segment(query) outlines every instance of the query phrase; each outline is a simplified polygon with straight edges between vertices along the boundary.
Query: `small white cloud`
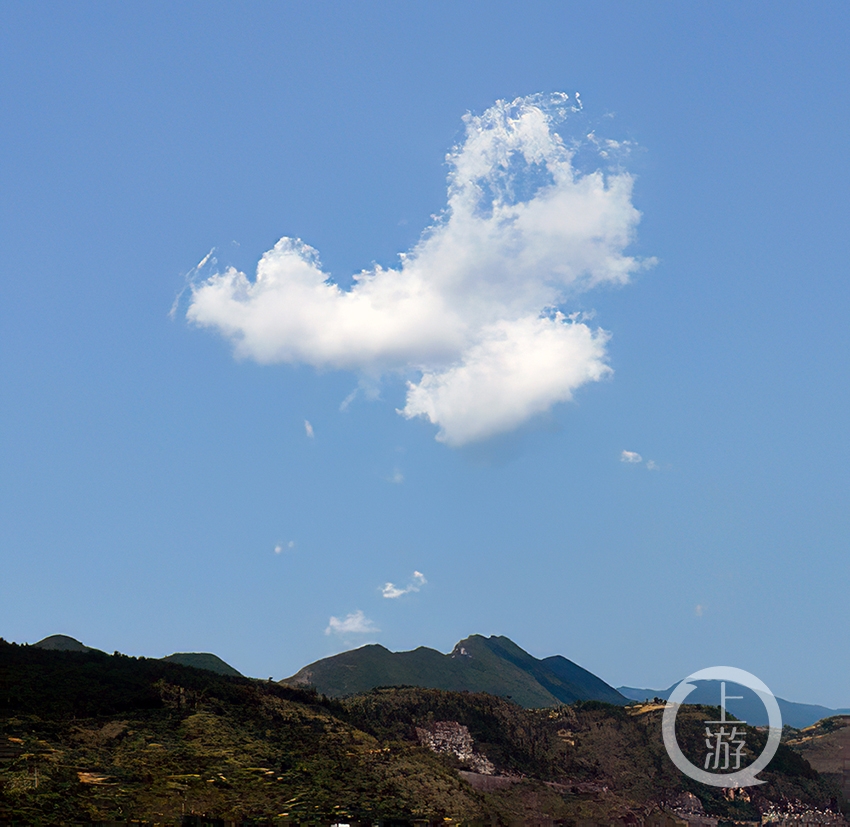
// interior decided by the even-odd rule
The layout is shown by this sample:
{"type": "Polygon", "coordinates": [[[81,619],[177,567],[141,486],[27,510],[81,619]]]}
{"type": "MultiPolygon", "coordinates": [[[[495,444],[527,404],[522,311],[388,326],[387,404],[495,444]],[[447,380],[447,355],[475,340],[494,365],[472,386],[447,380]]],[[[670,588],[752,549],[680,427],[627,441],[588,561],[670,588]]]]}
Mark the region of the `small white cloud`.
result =
{"type": "Polygon", "coordinates": [[[407,593],[407,590],[396,587],[392,582],[387,582],[381,591],[384,598],[395,599],[407,593]]]}
{"type": "MultiPolygon", "coordinates": [[[[620,461],[631,464],[640,464],[644,462],[643,457],[638,453],[633,451],[623,450],[620,456],[620,461]]],[[[645,467],[651,471],[661,471],[662,469],[660,465],[655,461],[650,459],[645,462],[645,467]]]]}
{"type": "Polygon", "coordinates": [[[349,614],[343,619],[331,616],[329,620],[329,624],[325,631],[325,635],[336,634],[340,635],[351,634],[368,634],[380,631],[373,621],[365,617],[362,610],[357,610],[349,614]]]}
{"type": "Polygon", "coordinates": [[[314,438],[314,431],[313,427],[309,421],[305,419],[304,424],[305,431],[308,438],[314,438]]]}
{"type": "Polygon", "coordinates": [[[290,540],[284,545],[283,543],[279,543],[275,546],[274,550],[275,554],[281,554],[286,550],[290,550],[294,549],[295,545],[295,540],[290,540]]]}
{"type": "Polygon", "coordinates": [[[556,93],[500,101],[479,116],[467,115],[465,138],[449,154],[447,206],[394,268],[374,267],[355,276],[353,286],[344,291],[321,268],[317,252],[297,238],[284,237],[260,259],[255,279],[233,268],[193,283],[187,319],[232,339],[237,354],[264,363],[308,364],[317,368],[352,370],[377,382],[384,375],[412,375],[400,413],[407,418],[423,417],[438,427],[437,439],[454,447],[512,430],[557,404],[570,401],[578,388],[612,375],[606,359],[609,334],[559,310],[595,286],[626,284],[633,273],[654,262],[627,255],[640,215],[632,202],[633,177],[606,159],[616,147],[588,139],[583,148],[595,156],[587,173],[573,163],[582,146],[561,139],[554,126],[581,110],[581,100],[556,93]]]}
{"type": "Polygon", "coordinates": [[[404,475],[397,469],[395,469],[391,477],[388,478],[390,482],[396,484],[400,484],[404,482],[404,475]]]}
{"type": "Polygon", "coordinates": [[[422,586],[428,582],[425,577],[420,571],[414,571],[411,581],[405,588],[396,587],[392,582],[387,582],[382,589],[382,597],[390,599],[395,599],[409,593],[418,592],[422,586]]]}
{"type": "Polygon", "coordinates": [[[696,617],[702,617],[706,609],[705,605],[699,604],[695,605],[694,613],[696,617]]]}
{"type": "Polygon", "coordinates": [[[355,399],[358,393],[359,388],[356,388],[348,394],[341,403],[339,408],[340,412],[345,412],[351,404],[355,399]]]}

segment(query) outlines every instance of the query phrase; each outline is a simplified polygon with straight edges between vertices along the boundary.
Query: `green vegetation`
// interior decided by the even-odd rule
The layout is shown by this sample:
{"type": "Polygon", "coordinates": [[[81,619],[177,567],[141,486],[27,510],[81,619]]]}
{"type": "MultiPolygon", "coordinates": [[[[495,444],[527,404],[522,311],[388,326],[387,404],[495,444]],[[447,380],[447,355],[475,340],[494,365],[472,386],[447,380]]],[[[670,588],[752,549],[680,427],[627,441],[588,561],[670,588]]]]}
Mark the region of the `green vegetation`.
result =
{"type": "Polygon", "coordinates": [[[222,675],[227,675],[237,677],[242,677],[239,672],[216,655],[209,653],[175,653],[161,659],[165,661],[176,663],[200,669],[204,669],[222,675]]]}
{"type": "MultiPolygon", "coordinates": [[[[505,823],[533,819],[598,819],[650,811],[689,790],[701,798],[707,811],[723,818],[757,818],[760,800],[791,798],[815,804],[829,801],[836,791],[784,745],[765,776],[768,781],[751,801],[732,801],[681,776],[668,760],[660,737],[660,711],[591,701],[531,711],[493,695],[414,688],[379,689],[342,701],[319,696],[315,691],[218,674],[169,662],[95,652],[51,651],[0,642],[0,819],[29,824],[85,823],[137,819],[170,824],[187,815],[266,823],[428,818],[505,823]],[[475,774],[471,756],[432,752],[420,744],[421,732],[439,729],[440,722],[451,722],[495,768],[495,776],[475,774]]],[[[706,710],[694,706],[680,713],[684,743],[699,747],[706,710]]]]}
{"type": "MultiPolygon", "coordinates": [[[[213,653],[175,653],[161,659],[164,661],[171,662],[206,670],[219,674],[237,677],[242,674],[213,653]]],[[[80,652],[100,652],[71,637],[64,635],[51,635],[32,645],[36,648],[51,651],[80,652]]]]}
{"type": "Polygon", "coordinates": [[[70,636],[62,635],[51,635],[32,645],[37,648],[54,651],[67,651],[82,652],[95,651],[70,636]]]}
{"type": "Polygon", "coordinates": [[[628,701],[603,681],[560,655],[538,661],[506,637],[474,635],[459,642],[448,656],[423,646],[408,652],[394,653],[379,645],[369,645],[315,662],[281,683],[294,686],[313,686],[320,692],[332,697],[345,697],[383,686],[413,686],[454,691],[483,692],[509,698],[525,708],[553,707],[582,700],[594,699],[623,705],[628,701]]]}

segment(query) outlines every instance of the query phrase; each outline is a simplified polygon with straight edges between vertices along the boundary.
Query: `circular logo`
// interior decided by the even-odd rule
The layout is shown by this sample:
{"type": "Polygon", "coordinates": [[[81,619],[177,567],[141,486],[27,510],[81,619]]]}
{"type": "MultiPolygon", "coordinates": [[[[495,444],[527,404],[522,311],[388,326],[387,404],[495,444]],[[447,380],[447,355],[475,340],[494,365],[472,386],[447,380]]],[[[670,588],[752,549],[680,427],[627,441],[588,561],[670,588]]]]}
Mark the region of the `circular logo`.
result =
{"type": "Polygon", "coordinates": [[[689,676],[676,686],[668,699],[663,715],[662,729],[664,744],[668,754],[676,767],[689,777],[706,785],[728,788],[754,786],[765,782],[756,777],[769,763],[778,749],[782,731],[781,713],[775,697],[761,680],[748,672],[734,667],[717,666],[701,670],[689,676]],[[748,767],[732,772],[722,773],[710,772],[691,763],[681,751],[675,736],[675,721],[680,706],[696,687],[691,682],[702,680],[721,681],[721,721],[707,721],[706,724],[716,725],[716,729],[706,726],[706,744],[709,749],[705,764],[707,768],[714,759],[714,768],[728,769],[730,761],[730,746],[739,745],[732,757],[739,759],[744,740],[734,740],[741,722],[725,720],[725,700],[725,681],[752,689],[761,700],[768,714],[769,733],[766,745],[760,756],[748,767]]]}

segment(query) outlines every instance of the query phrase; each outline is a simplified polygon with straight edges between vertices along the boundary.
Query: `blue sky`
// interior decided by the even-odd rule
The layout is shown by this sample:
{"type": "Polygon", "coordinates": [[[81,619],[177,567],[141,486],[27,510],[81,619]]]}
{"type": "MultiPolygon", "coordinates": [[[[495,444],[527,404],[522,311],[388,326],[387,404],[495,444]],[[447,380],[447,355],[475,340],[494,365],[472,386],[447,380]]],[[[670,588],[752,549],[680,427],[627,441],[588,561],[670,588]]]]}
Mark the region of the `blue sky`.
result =
{"type": "Polygon", "coordinates": [[[0,635],[20,643],[63,632],[104,650],[159,657],[175,651],[213,651],[250,676],[283,678],[316,658],[373,640],[395,650],[427,645],[445,651],[469,633],[505,634],[537,656],[564,654],[614,684],[660,687],[716,663],[746,668],[789,699],[850,707],[850,524],[848,216],[847,6],[839,3],[184,3],[5,3],[0,6],[0,235],[4,272],[1,306],[0,635]],[[285,242],[258,283],[257,264],[283,238],[300,239],[319,255],[285,242]]]}

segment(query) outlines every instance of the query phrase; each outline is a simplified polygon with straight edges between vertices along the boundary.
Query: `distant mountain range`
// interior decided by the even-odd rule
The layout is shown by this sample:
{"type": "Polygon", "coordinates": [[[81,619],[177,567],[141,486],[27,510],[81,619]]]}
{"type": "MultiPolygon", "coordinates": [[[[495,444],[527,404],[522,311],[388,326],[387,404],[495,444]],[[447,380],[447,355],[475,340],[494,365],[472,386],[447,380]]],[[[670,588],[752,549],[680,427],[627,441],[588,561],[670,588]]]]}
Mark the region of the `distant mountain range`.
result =
{"type": "Polygon", "coordinates": [[[506,637],[474,635],[460,641],[448,655],[424,646],[411,651],[394,653],[380,645],[372,644],[314,662],[280,683],[291,686],[313,686],[322,694],[332,697],[342,697],[361,693],[377,687],[408,686],[455,691],[485,692],[510,699],[526,708],[549,707],[589,700],[596,700],[619,705],[627,705],[628,699],[599,678],[566,658],[558,655],[541,659],[534,658],[506,637]]]}
{"type": "MultiPolygon", "coordinates": [[[[828,719],[816,730],[801,732],[794,748],[781,743],[756,795],[730,796],[713,787],[691,783],[669,760],[660,737],[662,709],[653,703],[627,707],[591,702],[532,711],[491,694],[416,688],[383,688],[341,700],[269,681],[227,676],[161,659],[109,655],[68,639],[33,646],[0,643],[0,824],[267,824],[274,823],[494,824],[677,825],[756,824],[794,801],[793,815],[784,824],[850,827],[835,811],[850,734],[850,719],[828,719]],[[822,778],[800,757],[811,758],[822,778]]],[[[541,698],[544,680],[560,693],[556,672],[502,638],[472,638],[458,644],[456,657],[440,656],[473,672],[482,660],[520,681],[508,667],[518,660],[527,679],[533,670],[541,698]]],[[[677,719],[677,734],[685,754],[703,758],[705,708],[685,707],[677,719]]],[[[767,734],[753,731],[746,746],[761,753],[767,734]]],[[[563,674],[585,680],[589,674],[572,663],[563,674]]]]}
{"type": "MultiPolygon", "coordinates": [[[[587,670],[559,655],[537,659],[506,637],[473,635],[458,643],[448,655],[424,646],[405,652],[392,652],[378,644],[368,645],[311,663],[280,683],[287,686],[315,688],[321,694],[337,698],[359,694],[378,687],[407,686],[455,691],[483,692],[510,699],[524,708],[542,708],[593,700],[619,705],[656,698],[667,700],[676,685],[660,690],[622,686],[615,689],[587,670]]],[[[833,709],[818,705],[795,703],[777,697],[784,724],[800,729],[834,715],[850,715],[850,709],[833,709]]],[[[241,676],[239,672],[216,655],[209,653],[176,653],[160,659],[226,676],[241,676]]],[[[728,704],[729,713],[753,726],[767,726],[767,713],[760,699],[750,690],[734,690],[745,696],[728,704]]],[[[34,644],[34,648],[54,651],[99,652],[67,635],[52,635],[34,644]]],[[[719,683],[699,682],[687,699],[689,704],[719,705],[719,683]]]]}
{"type": "MultiPolygon", "coordinates": [[[[208,653],[176,653],[160,659],[162,660],[209,671],[222,675],[242,677],[241,673],[214,654],[208,653]]],[[[96,652],[101,651],[87,646],[72,637],[64,635],[51,635],[32,645],[36,648],[51,651],[96,652]]]]}
{"type": "MultiPolygon", "coordinates": [[[[791,702],[777,697],[777,702],[781,713],[783,725],[788,725],[798,729],[810,726],[822,719],[836,715],[850,714],[850,709],[832,709],[821,706],[791,702]]],[[[728,709],[736,718],[754,726],[768,726],[768,718],[766,710],[762,702],[755,693],[736,685],[734,692],[741,692],[742,698],[728,702],[728,709]]],[[[687,697],[687,703],[718,706],[720,697],[720,683],[716,681],[699,681],[694,684],[696,688],[687,697]]],[[[656,698],[667,700],[677,684],[664,690],[642,689],[627,687],[619,687],[618,692],[630,700],[644,701],[656,698]]]]}

